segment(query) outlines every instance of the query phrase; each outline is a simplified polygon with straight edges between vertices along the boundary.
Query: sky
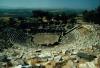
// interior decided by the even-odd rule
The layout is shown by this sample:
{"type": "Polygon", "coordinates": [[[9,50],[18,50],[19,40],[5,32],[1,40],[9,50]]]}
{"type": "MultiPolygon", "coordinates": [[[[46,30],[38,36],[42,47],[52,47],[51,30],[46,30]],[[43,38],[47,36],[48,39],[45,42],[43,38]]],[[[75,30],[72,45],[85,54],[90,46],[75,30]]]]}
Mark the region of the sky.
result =
{"type": "Polygon", "coordinates": [[[93,9],[100,5],[100,0],[0,0],[0,8],[67,8],[82,9],[93,9]]]}

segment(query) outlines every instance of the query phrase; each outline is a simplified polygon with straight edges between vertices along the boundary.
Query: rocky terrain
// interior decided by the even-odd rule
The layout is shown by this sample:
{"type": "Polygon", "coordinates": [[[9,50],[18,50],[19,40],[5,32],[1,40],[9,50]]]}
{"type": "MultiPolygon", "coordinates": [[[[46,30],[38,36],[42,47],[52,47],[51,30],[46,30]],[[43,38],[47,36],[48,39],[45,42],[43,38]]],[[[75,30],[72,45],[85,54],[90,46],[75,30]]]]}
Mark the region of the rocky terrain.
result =
{"type": "MultiPolygon", "coordinates": [[[[83,23],[81,23],[81,25],[79,27],[67,34],[62,37],[60,44],[58,44],[54,46],[41,46],[34,44],[33,43],[30,47],[28,46],[22,46],[19,44],[13,44],[15,45],[10,48],[6,49],[3,50],[5,51],[0,52],[0,68],[100,68],[100,26],[98,25],[83,23]],[[32,47],[34,46],[38,46],[36,47],[32,47]]],[[[41,36],[37,36],[36,38],[41,38],[41,39],[43,41],[45,37],[43,36],[43,39],[40,37],[42,37],[42,34],[41,36]]],[[[41,40],[36,39],[36,42],[41,40]]],[[[56,38],[56,36],[52,36],[51,34],[52,37],[56,38]]],[[[49,40],[44,40],[47,41],[43,43],[45,43],[49,40]]],[[[48,41],[51,41],[52,43],[52,39],[48,41]]],[[[31,44],[27,44],[30,45],[31,45],[31,44]]],[[[42,43],[41,41],[40,43],[42,43]]]]}

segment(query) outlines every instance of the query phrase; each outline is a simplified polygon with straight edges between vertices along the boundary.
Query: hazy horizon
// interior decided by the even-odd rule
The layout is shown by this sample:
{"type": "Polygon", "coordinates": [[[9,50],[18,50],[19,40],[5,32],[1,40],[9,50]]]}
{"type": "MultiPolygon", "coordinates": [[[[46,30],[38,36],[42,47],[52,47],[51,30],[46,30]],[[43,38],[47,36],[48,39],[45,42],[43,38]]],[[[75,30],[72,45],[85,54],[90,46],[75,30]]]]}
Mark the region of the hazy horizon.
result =
{"type": "Polygon", "coordinates": [[[14,9],[27,8],[42,9],[55,9],[62,8],[60,9],[64,8],[79,9],[93,9],[97,8],[100,4],[100,0],[0,0],[0,8],[9,9],[14,9]]]}

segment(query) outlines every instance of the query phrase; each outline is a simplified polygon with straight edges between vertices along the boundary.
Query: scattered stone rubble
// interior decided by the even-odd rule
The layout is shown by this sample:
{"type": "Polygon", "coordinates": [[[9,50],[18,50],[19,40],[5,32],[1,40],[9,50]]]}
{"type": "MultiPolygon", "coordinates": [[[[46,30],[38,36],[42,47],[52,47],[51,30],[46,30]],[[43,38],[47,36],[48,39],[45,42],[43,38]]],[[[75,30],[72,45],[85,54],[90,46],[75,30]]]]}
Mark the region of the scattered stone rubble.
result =
{"type": "MultiPolygon", "coordinates": [[[[32,57],[22,58],[23,59],[19,58],[11,58],[7,57],[5,60],[3,56],[3,58],[0,58],[0,61],[2,61],[2,64],[0,65],[5,66],[10,66],[6,68],[99,68],[100,66],[100,52],[98,55],[94,56],[93,54],[89,55],[86,54],[88,53],[82,52],[74,53],[68,52],[66,49],[65,53],[62,49],[62,51],[57,51],[43,52],[45,53],[39,52],[39,54],[32,57]]],[[[0,57],[2,57],[1,55],[0,57]]]]}

